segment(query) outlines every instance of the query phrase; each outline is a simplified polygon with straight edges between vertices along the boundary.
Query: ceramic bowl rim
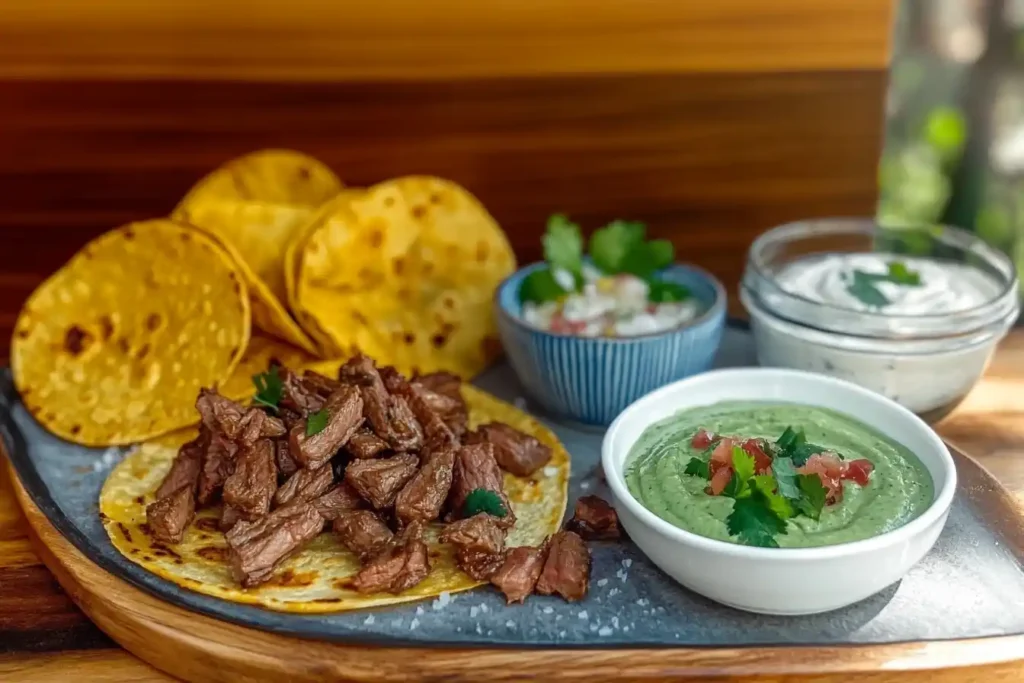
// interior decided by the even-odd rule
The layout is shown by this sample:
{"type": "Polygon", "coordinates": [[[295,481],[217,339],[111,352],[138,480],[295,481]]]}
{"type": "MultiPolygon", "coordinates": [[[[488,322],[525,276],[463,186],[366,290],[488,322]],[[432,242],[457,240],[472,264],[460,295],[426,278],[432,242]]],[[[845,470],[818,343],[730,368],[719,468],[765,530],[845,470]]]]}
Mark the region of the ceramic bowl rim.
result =
{"type": "MultiPolygon", "coordinates": [[[[602,442],[601,462],[609,486],[617,502],[625,506],[638,521],[668,542],[689,546],[718,555],[749,560],[782,561],[813,561],[849,558],[889,548],[923,534],[949,511],[953,501],[957,484],[955,462],[941,438],[922,420],[912,412],[887,398],[848,381],[816,373],[793,369],[752,367],[716,369],[674,382],[653,391],[630,404],[610,425],[602,442]],[[766,548],[742,545],[710,538],[682,529],[659,517],[641,504],[627,488],[624,475],[625,456],[618,465],[613,459],[613,445],[617,433],[629,422],[640,421],[647,427],[654,422],[644,417],[644,408],[650,404],[662,402],[682,385],[717,378],[742,384],[743,377],[751,374],[776,377],[784,383],[787,378],[816,382],[829,389],[866,398],[921,432],[937,457],[938,467],[944,471],[945,479],[941,489],[936,490],[933,501],[920,515],[903,526],[866,539],[824,546],[805,548],[766,548]]],[[[853,418],[871,426],[861,418],[853,418]]]]}
{"type": "Polygon", "coordinates": [[[703,279],[711,285],[716,293],[711,306],[697,317],[664,330],[625,337],[586,337],[578,335],[552,332],[531,326],[501,303],[502,293],[516,280],[542,267],[547,266],[546,262],[540,261],[523,266],[502,280],[497,287],[493,296],[493,305],[500,318],[517,328],[532,334],[550,338],[578,340],[580,342],[596,342],[616,344],[627,344],[671,336],[708,323],[720,316],[724,318],[726,303],[726,293],[724,285],[708,271],[696,265],[680,262],[671,264],[664,271],[687,271],[703,279]]]}

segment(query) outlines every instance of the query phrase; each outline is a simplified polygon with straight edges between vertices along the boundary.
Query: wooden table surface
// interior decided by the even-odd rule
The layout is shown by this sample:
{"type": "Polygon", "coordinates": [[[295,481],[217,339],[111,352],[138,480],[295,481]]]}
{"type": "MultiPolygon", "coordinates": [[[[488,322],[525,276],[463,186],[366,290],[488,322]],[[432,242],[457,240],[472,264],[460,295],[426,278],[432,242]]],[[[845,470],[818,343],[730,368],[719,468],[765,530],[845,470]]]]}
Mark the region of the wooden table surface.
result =
{"type": "MultiPolygon", "coordinates": [[[[14,500],[4,467],[0,467],[0,680],[23,681],[61,681],[71,674],[82,680],[113,681],[167,680],[165,676],[112,643],[82,615],[33,552],[24,518],[14,500]]],[[[939,431],[962,449],[975,456],[1024,503],[1024,329],[1005,339],[983,381],[953,415],[940,424],[939,431]]],[[[931,683],[985,681],[1018,681],[1024,679],[1024,651],[1020,663],[912,674],[882,672],[861,676],[800,678],[807,681],[888,681],[927,680],[931,683]]]]}

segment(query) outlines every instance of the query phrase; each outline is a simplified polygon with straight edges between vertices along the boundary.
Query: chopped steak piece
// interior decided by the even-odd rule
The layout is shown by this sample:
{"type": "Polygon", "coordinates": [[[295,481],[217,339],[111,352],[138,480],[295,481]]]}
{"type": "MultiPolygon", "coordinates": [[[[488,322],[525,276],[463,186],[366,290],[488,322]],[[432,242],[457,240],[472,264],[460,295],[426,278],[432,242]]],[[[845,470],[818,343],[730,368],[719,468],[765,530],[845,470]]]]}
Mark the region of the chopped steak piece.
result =
{"type": "Polygon", "coordinates": [[[358,354],[351,358],[339,368],[339,381],[362,386],[371,385],[381,380],[375,364],[372,359],[362,354],[358,354]]]}
{"type": "Polygon", "coordinates": [[[468,420],[468,409],[461,395],[456,398],[443,394],[435,392],[418,383],[414,382],[411,386],[418,396],[423,399],[427,406],[441,418],[456,437],[461,437],[466,431],[468,420]]]}
{"type": "Polygon", "coordinates": [[[203,424],[211,431],[220,433],[232,440],[239,439],[246,443],[252,443],[258,437],[274,438],[284,434],[284,424],[279,420],[268,415],[258,408],[246,408],[212,390],[201,389],[196,402],[196,407],[200,414],[203,424]]]}
{"type": "Polygon", "coordinates": [[[229,548],[229,556],[233,577],[247,588],[255,586],[269,579],[274,569],[284,560],[318,535],[323,530],[324,520],[312,505],[299,503],[279,508],[254,522],[238,521],[226,535],[229,548]]]}
{"type": "Polygon", "coordinates": [[[362,415],[363,403],[357,390],[349,386],[344,386],[326,400],[323,409],[328,413],[326,426],[319,432],[307,437],[305,424],[297,425],[289,432],[291,455],[306,469],[317,469],[328,462],[356,431],[363,421],[362,415]]]}
{"type": "Polygon", "coordinates": [[[290,477],[299,470],[299,465],[292,456],[290,450],[290,446],[287,440],[275,441],[275,459],[280,476],[286,478],[290,477]]]}
{"type": "Polygon", "coordinates": [[[490,490],[498,495],[508,514],[499,520],[499,524],[508,529],[515,524],[515,516],[510,502],[504,490],[502,474],[493,455],[493,445],[488,443],[463,446],[457,451],[453,473],[453,481],[449,500],[455,517],[461,517],[466,499],[471,492],[477,489],[490,490]]]}
{"type": "Polygon", "coordinates": [[[388,392],[393,393],[399,392],[399,388],[408,380],[393,366],[383,366],[378,369],[378,372],[384,385],[388,392]]]}
{"type": "MultiPolygon", "coordinates": [[[[418,450],[423,446],[423,431],[403,397],[390,395],[382,378],[372,360],[364,356],[356,356],[341,367],[340,374],[342,379],[359,385],[364,404],[364,413],[374,432],[394,450],[399,452],[418,450]]],[[[391,372],[388,377],[393,381],[405,381],[398,372],[391,372]]]]}
{"type": "Polygon", "coordinates": [[[276,438],[284,435],[286,431],[283,421],[275,417],[267,415],[263,410],[256,408],[249,408],[238,424],[240,429],[239,433],[234,438],[243,446],[250,446],[260,438],[276,438]]]}
{"type": "Polygon", "coordinates": [[[432,452],[447,448],[458,446],[458,439],[439,414],[431,408],[423,396],[408,383],[403,381],[396,388],[397,392],[406,400],[414,416],[422,427],[425,440],[422,456],[428,456],[432,452]]]}
{"type": "Polygon", "coordinates": [[[580,497],[576,502],[573,518],[567,523],[566,528],[577,533],[585,540],[612,540],[620,538],[621,534],[616,511],[603,499],[594,495],[580,497]]]}
{"type": "Polygon", "coordinates": [[[505,557],[504,552],[496,554],[472,552],[474,551],[456,551],[456,563],[464,572],[476,581],[487,581],[503,564],[505,557]]]}
{"type": "Polygon", "coordinates": [[[363,500],[356,490],[348,484],[343,482],[325,493],[315,500],[313,504],[322,517],[329,521],[337,518],[340,513],[356,509],[362,506],[363,500]]]}
{"type": "Polygon", "coordinates": [[[286,430],[290,431],[295,426],[304,422],[304,416],[298,412],[285,408],[281,408],[279,412],[280,418],[285,426],[286,430]]]}
{"type": "Polygon", "coordinates": [[[462,400],[461,389],[462,380],[458,376],[448,372],[442,371],[421,375],[414,376],[412,381],[428,389],[433,392],[444,395],[457,400],[462,400]]]}
{"type": "Polygon", "coordinates": [[[379,437],[372,431],[366,428],[362,428],[351,437],[345,447],[345,451],[357,459],[367,459],[372,458],[389,449],[388,443],[379,437]]]}
{"type": "Polygon", "coordinates": [[[306,387],[312,390],[325,399],[341,388],[341,383],[337,380],[330,378],[311,370],[305,370],[302,377],[302,380],[306,387]]]}
{"type": "Polygon", "coordinates": [[[506,534],[506,530],[502,528],[498,519],[485,513],[480,513],[469,518],[463,519],[447,524],[441,534],[439,540],[443,543],[453,544],[459,550],[491,554],[498,554],[503,552],[506,534]]]}
{"type": "Polygon", "coordinates": [[[489,442],[495,446],[495,457],[499,466],[517,476],[525,477],[530,475],[551,459],[551,449],[535,438],[503,423],[493,422],[480,426],[475,433],[466,436],[465,443],[489,442]]]}
{"type": "Polygon", "coordinates": [[[395,498],[395,514],[402,526],[414,521],[428,523],[438,518],[449,493],[452,481],[455,452],[454,448],[446,448],[433,453],[430,458],[401,490],[395,498]]]}
{"type": "Polygon", "coordinates": [[[235,458],[239,447],[226,437],[218,433],[211,433],[210,440],[203,458],[202,469],[199,475],[197,491],[197,503],[201,506],[214,501],[221,490],[226,480],[233,472],[235,468],[235,458]]]}
{"type": "Polygon", "coordinates": [[[298,471],[280,486],[274,495],[274,503],[278,506],[285,505],[293,501],[309,502],[320,497],[333,484],[333,471],[331,465],[328,463],[315,470],[303,469],[298,471]]]}
{"type": "Polygon", "coordinates": [[[232,528],[238,521],[242,519],[242,514],[239,509],[229,504],[224,504],[221,511],[221,515],[218,524],[219,529],[226,532],[232,528]]]}
{"type": "Polygon", "coordinates": [[[589,551],[580,536],[570,531],[560,531],[551,538],[547,558],[536,586],[536,592],[545,595],[558,594],[568,601],[577,601],[585,597],[589,586],[590,556],[589,551]]]}
{"type": "Polygon", "coordinates": [[[414,522],[408,526],[382,551],[368,561],[354,579],[353,586],[361,593],[369,593],[386,591],[397,594],[418,584],[430,572],[430,567],[427,547],[422,540],[422,525],[414,522]]]}
{"type": "Polygon", "coordinates": [[[237,456],[235,470],[224,483],[223,498],[225,503],[236,508],[244,519],[250,520],[266,515],[270,508],[271,501],[277,488],[277,474],[273,443],[266,439],[260,439],[252,446],[241,450],[237,456]]]}
{"type": "Polygon", "coordinates": [[[197,438],[181,446],[171,466],[156,492],[155,496],[158,500],[166,497],[184,487],[190,488],[195,493],[202,464],[203,455],[207,447],[209,436],[208,432],[202,431],[197,438]]]}
{"type": "Polygon", "coordinates": [[[187,486],[182,486],[172,493],[150,504],[146,509],[148,525],[153,538],[163,543],[172,544],[180,543],[188,526],[194,517],[195,505],[195,497],[194,490],[187,486]]]}
{"type": "Polygon", "coordinates": [[[460,568],[476,580],[487,580],[504,562],[504,546],[506,531],[501,527],[500,520],[485,513],[480,513],[470,518],[459,520],[446,526],[440,537],[441,542],[453,544],[456,548],[456,561],[460,568]]]}
{"type": "Polygon", "coordinates": [[[387,402],[387,412],[390,429],[390,433],[387,441],[395,451],[401,452],[418,450],[423,447],[424,437],[422,428],[405,399],[399,396],[389,396],[387,402]]]}
{"type": "Polygon", "coordinates": [[[505,556],[504,562],[500,567],[490,578],[491,583],[505,595],[508,605],[517,602],[521,603],[533,592],[544,567],[549,547],[545,544],[539,548],[535,547],[523,546],[510,549],[505,556]]]}
{"type": "Polygon", "coordinates": [[[392,506],[398,493],[415,474],[419,463],[418,457],[411,454],[400,454],[390,458],[363,460],[356,460],[350,463],[345,471],[345,481],[352,485],[374,508],[379,510],[392,506]]]}
{"type": "Polygon", "coordinates": [[[363,560],[369,559],[383,550],[395,536],[385,523],[373,512],[366,510],[353,510],[340,513],[333,521],[333,530],[343,545],[363,560]]]}
{"type": "Polygon", "coordinates": [[[322,396],[295,373],[282,367],[279,371],[282,381],[283,393],[280,406],[295,411],[303,416],[307,416],[311,413],[319,411],[323,406],[326,397],[322,396]]]}

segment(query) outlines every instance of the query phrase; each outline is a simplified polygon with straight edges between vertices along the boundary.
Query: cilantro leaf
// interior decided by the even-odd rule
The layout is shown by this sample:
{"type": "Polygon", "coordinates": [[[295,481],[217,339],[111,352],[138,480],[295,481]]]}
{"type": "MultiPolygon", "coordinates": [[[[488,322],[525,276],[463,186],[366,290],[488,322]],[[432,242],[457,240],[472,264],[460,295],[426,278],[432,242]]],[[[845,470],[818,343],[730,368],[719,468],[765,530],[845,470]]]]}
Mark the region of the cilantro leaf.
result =
{"type": "Polygon", "coordinates": [[[801,498],[801,492],[797,480],[797,473],[792,459],[785,457],[777,457],[773,460],[771,468],[774,478],[777,483],[779,493],[788,499],[795,500],[801,498]]]}
{"type": "Polygon", "coordinates": [[[330,416],[327,407],[309,415],[307,419],[305,433],[307,437],[320,433],[327,425],[330,416]]]}
{"type": "Polygon", "coordinates": [[[508,513],[500,497],[493,491],[487,489],[479,488],[471,491],[467,496],[463,505],[463,516],[468,518],[482,512],[486,513],[499,518],[504,518],[508,513]]]}
{"type": "Polygon", "coordinates": [[[729,534],[738,538],[742,543],[753,546],[779,548],[775,536],[786,533],[786,522],[777,515],[762,491],[755,488],[748,497],[735,500],[733,508],[726,521],[729,534]]]}
{"type": "Polygon", "coordinates": [[[689,289],[683,285],[677,283],[665,281],[657,279],[651,279],[648,283],[649,287],[648,300],[654,303],[663,303],[680,302],[689,299],[692,295],[689,289]]]}
{"type": "Polygon", "coordinates": [[[646,230],[645,224],[638,222],[616,220],[597,230],[592,234],[589,244],[589,254],[595,266],[607,274],[615,274],[621,272],[622,264],[628,253],[638,245],[643,244],[646,230]]]}
{"type": "Polygon", "coordinates": [[[910,270],[902,261],[893,261],[888,263],[888,268],[887,279],[891,282],[906,286],[921,286],[921,278],[919,272],[910,270]]]}
{"type": "Polygon", "coordinates": [[[756,475],[753,479],[753,488],[763,495],[771,510],[781,519],[785,520],[794,516],[794,510],[789,500],[778,491],[777,480],[771,475],[766,474],[762,475],[756,475]]]}
{"type": "Polygon", "coordinates": [[[571,222],[564,214],[555,214],[550,217],[547,224],[547,232],[542,238],[543,248],[545,260],[554,267],[563,269],[576,276],[580,275],[582,271],[583,240],[579,226],[571,222]]]}
{"type": "Polygon", "coordinates": [[[794,503],[797,509],[803,514],[815,520],[819,519],[822,510],[825,506],[827,490],[817,475],[796,474],[796,479],[801,495],[794,503]]]}
{"type": "Polygon", "coordinates": [[[272,365],[267,372],[258,374],[252,376],[252,380],[257,392],[253,398],[253,403],[270,409],[276,412],[279,403],[283,395],[283,383],[279,374],[277,365],[272,365]]]}
{"type": "Polygon", "coordinates": [[[721,495],[731,498],[737,499],[750,494],[747,486],[747,481],[740,479],[734,471],[732,477],[723,490],[721,495]]]}
{"type": "Polygon", "coordinates": [[[708,480],[710,477],[710,472],[709,463],[697,457],[692,457],[687,464],[684,473],[688,475],[700,477],[701,479],[708,480]]]}
{"type": "Polygon", "coordinates": [[[866,305],[879,308],[889,305],[891,302],[875,284],[880,280],[884,280],[885,276],[876,275],[859,270],[855,270],[851,281],[846,291],[866,305]]]}
{"type": "Polygon", "coordinates": [[[519,294],[520,303],[532,302],[537,304],[556,300],[567,293],[555,278],[550,268],[544,268],[532,272],[524,278],[520,285],[519,294]]]}
{"type": "Polygon", "coordinates": [[[776,441],[776,445],[784,456],[791,452],[795,448],[806,442],[806,435],[802,429],[796,430],[791,426],[787,426],[780,437],[776,441]]]}
{"type": "Polygon", "coordinates": [[[732,453],[732,463],[734,473],[745,483],[755,476],[755,461],[754,457],[738,446],[733,446],[732,453]]]}
{"type": "Polygon", "coordinates": [[[671,265],[674,259],[674,245],[668,240],[651,240],[647,244],[648,255],[651,259],[655,270],[660,270],[671,265]]]}
{"type": "Polygon", "coordinates": [[[647,242],[643,242],[636,245],[626,254],[621,263],[621,272],[629,273],[646,280],[650,279],[653,274],[671,264],[674,258],[674,248],[671,242],[664,240],[654,240],[647,242]]]}

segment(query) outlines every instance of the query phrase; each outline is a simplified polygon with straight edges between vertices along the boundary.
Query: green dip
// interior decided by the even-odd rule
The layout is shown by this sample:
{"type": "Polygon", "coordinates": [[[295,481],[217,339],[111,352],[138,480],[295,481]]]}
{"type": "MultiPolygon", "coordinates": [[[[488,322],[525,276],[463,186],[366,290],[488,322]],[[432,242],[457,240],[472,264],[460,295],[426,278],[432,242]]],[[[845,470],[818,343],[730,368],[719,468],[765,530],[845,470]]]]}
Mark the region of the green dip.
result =
{"type": "Polygon", "coordinates": [[[647,509],[676,526],[696,534],[723,541],[738,542],[727,533],[726,519],[734,507],[732,498],[705,494],[706,480],[683,473],[691,457],[709,458],[690,443],[700,427],[719,434],[747,438],[758,437],[775,441],[788,426],[805,429],[808,441],[839,453],[847,460],[863,458],[872,462],[875,468],[866,487],[845,480],[842,502],[825,507],[818,521],[801,515],[787,521],[787,533],[775,537],[780,547],[810,547],[832,545],[869,538],[902,526],[928,508],[935,497],[931,476],[919,459],[905,447],[854,419],[834,411],[800,404],[728,401],[680,412],[647,428],[628,455],[624,476],[630,493],[647,509]]]}

